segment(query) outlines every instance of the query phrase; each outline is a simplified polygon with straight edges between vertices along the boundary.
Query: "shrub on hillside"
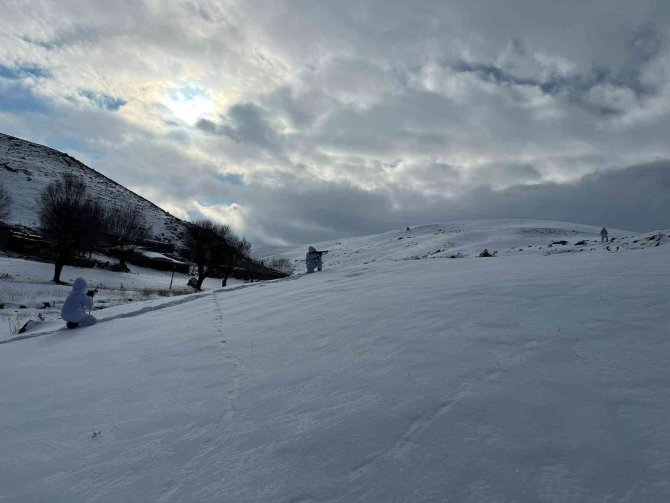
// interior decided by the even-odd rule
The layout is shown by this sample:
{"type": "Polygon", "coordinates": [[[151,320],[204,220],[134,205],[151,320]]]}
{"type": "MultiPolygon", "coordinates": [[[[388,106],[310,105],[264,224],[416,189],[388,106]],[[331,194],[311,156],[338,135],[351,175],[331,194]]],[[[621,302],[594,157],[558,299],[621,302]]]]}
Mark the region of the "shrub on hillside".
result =
{"type": "Polygon", "coordinates": [[[5,221],[9,217],[10,213],[10,208],[12,200],[11,196],[9,192],[4,185],[0,184],[0,221],[5,221]]]}
{"type": "Polygon", "coordinates": [[[294,264],[291,260],[287,258],[283,258],[273,257],[267,265],[267,267],[277,272],[287,276],[291,276],[295,271],[296,268],[294,264]]]}

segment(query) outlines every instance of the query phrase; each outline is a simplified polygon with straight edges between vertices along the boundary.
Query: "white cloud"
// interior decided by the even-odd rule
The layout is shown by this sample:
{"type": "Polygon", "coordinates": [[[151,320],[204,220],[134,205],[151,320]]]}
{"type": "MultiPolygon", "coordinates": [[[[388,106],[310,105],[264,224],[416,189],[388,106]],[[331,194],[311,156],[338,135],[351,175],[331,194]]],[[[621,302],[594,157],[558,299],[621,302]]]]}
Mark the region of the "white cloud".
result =
{"type": "Polygon", "coordinates": [[[224,205],[204,205],[194,200],[192,203],[193,210],[204,217],[220,223],[226,223],[238,231],[245,228],[245,220],[244,209],[239,204],[235,203],[224,205]]]}
{"type": "Polygon", "coordinates": [[[63,146],[112,178],[131,186],[178,216],[208,215],[266,242],[307,241],[309,236],[379,230],[391,221],[371,204],[376,204],[391,214],[411,208],[415,223],[435,217],[435,209],[477,190],[504,190],[514,186],[573,182],[596,170],[670,157],[666,131],[670,125],[670,48],[665,34],[670,32],[670,7],[654,0],[620,3],[615,8],[596,0],[574,3],[527,0],[470,2],[427,0],[412,2],[381,0],[326,2],[279,0],[248,1],[85,1],[11,2],[0,17],[0,116],[6,131],[56,147],[63,146]],[[330,206],[345,204],[377,218],[379,229],[370,221],[330,206]]]}

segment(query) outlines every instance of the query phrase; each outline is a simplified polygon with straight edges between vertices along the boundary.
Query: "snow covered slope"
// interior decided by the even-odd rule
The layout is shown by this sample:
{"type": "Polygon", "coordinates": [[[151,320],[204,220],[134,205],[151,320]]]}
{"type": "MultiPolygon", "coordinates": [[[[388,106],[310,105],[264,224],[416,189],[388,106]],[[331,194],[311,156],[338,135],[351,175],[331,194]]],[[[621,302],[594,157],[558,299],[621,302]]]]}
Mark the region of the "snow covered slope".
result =
{"type": "Polygon", "coordinates": [[[13,201],[9,222],[35,228],[37,221],[36,203],[42,189],[49,183],[59,178],[64,173],[72,173],[84,179],[89,191],[98,201],[114,205],[131,205],[140,208],[152,227],[157,239],[167,241],[179,241],[184,231],[183,222],[159,208],[152,203],[92,169],[65,153],[41,145],[0,133],[0,182],[10,191],[13,201]]]}
{"type": "MultiPolygon", "coordinates": [[[[603,248],[563,254],[509,253],[489,260],[480,258],[408,260],[413,252],[370,245],[366,259],[357,262],[352,245],[336,268],[333,263],[322,273],[178,298],[116,307],[102,311],[99,325],[71,331],[53,327],[30,339],[0,344],[0,501],[137,502],[353,502],[493,501],[566,502],[670,502],[670,378],[666,369],[670,354],[670,252],[665,231],[643,248],[638,236],[614,253],[603,248]]],[[[484,244],[507,243],[546,246],[555,234],[538,236],[491,230],[474,241],[459,241],[450,234],[446,240],[470,254],[484,244]]],[[[438,228],[423,234],[445,240],[438,228]]],[[[396,246],[401,233],[384,243],[396,246]]]]}
{"type": "MultiPolygon", "coordinates": [[[[19,329],[28,321],[45,321],[60,320],[60,313],[65,299],[70,292],[72,282],[78,277],[83,277],[88,283],[90,287],[99,290],[94,299],[94,315],[98,317],[98,311],[121,304],[163,296],[190,294],[194,291],[186,286],[190,276],[176,273],[173,278],[170,271],[162,271],[139,267],[131,264],[131,272],[113,272],[106,269],[65,266],[62,272],[61,279],[70,285],[56,285],[50,279],[53,273],[53,264],[15,258],[3,257],[0,253],[0,342],[16,336],[19,329]],[[171,281],[173,288],[169,289],[171,281]]],[[[222,280],[214,278],[206,278],[202,288],[212,289],[220,287],[222,280]]],[[[231,287],[243,282],[232,278],[227,282],[231,287]]],[[[101,260],[107,257],[98,256],[101,260]]]]}
{"type": "MultiPolygon", "coordinates": [[[[374,262],[453,257],[466,257],[477,256],[485,249],[496,251],[498,256],[511,255],[545,254],[561,250],[580,251],[605,250],[606,245],[600,243],[600,228],[573,223],[538,220],[499,220],[459,221],[416,226],[402,230],[393,230],[382,234],[322,242],[313,244],[318,250],[330,250],[324,260],[328,267],[339,267],[349,264],[363,265],[374,262]],[[583,241],[587,242],[579,247],[574,245],[583,241]],[[567,245],[553,243],[567,241],[567,245]]],[[[255,250],[260,256],[270,257],[280,256],[293,259],[302,271],[308,244],[297,247],[268,247],[255,250]]],[[[610,238],[620,239],[634,233],[615,229],[608,229],[610,238]]]]}

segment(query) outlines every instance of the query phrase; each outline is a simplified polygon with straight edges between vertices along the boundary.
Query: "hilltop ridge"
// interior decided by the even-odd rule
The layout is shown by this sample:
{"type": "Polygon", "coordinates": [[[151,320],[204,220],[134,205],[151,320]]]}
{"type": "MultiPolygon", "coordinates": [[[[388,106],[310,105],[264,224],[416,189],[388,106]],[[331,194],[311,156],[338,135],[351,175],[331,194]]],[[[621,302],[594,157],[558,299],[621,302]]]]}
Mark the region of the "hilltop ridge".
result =
{"type": "Polygon", "coordinates": [[[606,252],[660,245],[668,242],[668,233],[663,230],[639,234],[631,231],[609,228],[609,238],[615,240],[605,243],[601,242],[599,227],[574,223],[524,219],[458,221],[418,225],[374,235],[333,240],[296,246],[259,248],[256,253],[265,257],[287,257],[297,265],[303,262],[308,245],[312,245],[321,250],[330,250],[324,262],[330,267],[342,267],[379,262],[429,259],[477,257],[485,248],[497,256],[550,255],[559,253],[606,252]]]}

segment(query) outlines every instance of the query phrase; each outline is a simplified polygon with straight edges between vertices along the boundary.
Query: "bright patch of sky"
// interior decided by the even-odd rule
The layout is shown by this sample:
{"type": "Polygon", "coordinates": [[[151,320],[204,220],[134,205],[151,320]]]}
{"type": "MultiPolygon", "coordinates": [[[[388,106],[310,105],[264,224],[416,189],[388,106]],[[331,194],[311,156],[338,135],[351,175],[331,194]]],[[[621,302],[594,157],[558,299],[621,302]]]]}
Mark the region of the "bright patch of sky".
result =
{"type": "Polygon", "coordinates": [[[163,103],[176,118],[189,126],[193,126],[198,120],[211,114],[213,110],[213,101],[206,90],[193,84],[185,83],[170,88],[167,92],[164,98],[163,103]]]}

